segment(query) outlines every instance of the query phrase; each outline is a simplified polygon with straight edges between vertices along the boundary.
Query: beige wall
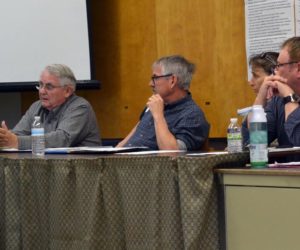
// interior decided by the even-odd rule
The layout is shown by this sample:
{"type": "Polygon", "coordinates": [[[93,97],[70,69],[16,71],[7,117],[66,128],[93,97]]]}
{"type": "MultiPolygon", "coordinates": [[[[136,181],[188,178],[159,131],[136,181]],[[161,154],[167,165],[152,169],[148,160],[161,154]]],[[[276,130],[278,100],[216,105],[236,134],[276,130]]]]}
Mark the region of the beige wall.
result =
{"type": "MultiPolygon", "coordinates": [[[[94,91],[78,91],[79,95],[86,97],[92,104],[97,114],[103,137],[108,138],[117,138],[124,137],[135,124],[151,92],[148,85],[151,74],[151,64],[157,57],[173,54],[182,54],[197,65],[197,70],[193,79],[191,91],[194,98],[204,111],[211,125],[210,137],[225,137],[229,118],[236,115],[236,109],[250,105],[254,96],[247,82],[245,46],[244,13],[244,5],[242,0],[211,0],[207,1],[181,0],[91,0],[92,14],[93,54],[95,65],[96,79],[102,81],[102,89],[94,91]]],[[[36,95],[27,92],[23,97],[23,109],[26,109],[36,95]]]]}

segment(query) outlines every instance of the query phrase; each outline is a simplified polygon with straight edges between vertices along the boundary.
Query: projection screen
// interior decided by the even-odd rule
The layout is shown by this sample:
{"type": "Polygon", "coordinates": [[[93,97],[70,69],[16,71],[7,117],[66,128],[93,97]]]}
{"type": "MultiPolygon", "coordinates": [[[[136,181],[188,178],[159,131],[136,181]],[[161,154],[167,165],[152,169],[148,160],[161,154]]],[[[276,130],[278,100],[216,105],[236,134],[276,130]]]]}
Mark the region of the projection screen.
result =
{"type": "Polygon", "coordinates": [[[79,82],[85,84],[96,83],[92,80],[91,63],[91,59],[88,24],[88,0],[12,0],[6,1],[2,0],[0,3],[0,29],[1,33],[0,40],[0,87],[2,91],[6,89],[26,90],[28,86],[33,87],[38,80],[41,71],[46,65],[54,63],[62,63],[70,66],[79,82]]]}

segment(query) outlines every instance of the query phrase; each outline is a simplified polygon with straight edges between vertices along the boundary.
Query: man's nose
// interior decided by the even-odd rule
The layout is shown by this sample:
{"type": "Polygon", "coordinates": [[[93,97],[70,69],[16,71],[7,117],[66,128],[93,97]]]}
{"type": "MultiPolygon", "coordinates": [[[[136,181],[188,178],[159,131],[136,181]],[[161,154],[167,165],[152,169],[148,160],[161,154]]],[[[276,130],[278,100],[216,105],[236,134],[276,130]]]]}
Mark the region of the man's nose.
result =
{"type": "Polygon", "coordinates": [[[155,81],[151,79],[149,82],[149,86],[152,87],[156,86],[155,85],[154,82],[155,81]]]}
{"type": "Polygon", "coordinates": [[[44,87],[40,87],[42,88],[39,88],[39,93],[41,94],[45,94],[46,92],[45,88],[44,87]]]}

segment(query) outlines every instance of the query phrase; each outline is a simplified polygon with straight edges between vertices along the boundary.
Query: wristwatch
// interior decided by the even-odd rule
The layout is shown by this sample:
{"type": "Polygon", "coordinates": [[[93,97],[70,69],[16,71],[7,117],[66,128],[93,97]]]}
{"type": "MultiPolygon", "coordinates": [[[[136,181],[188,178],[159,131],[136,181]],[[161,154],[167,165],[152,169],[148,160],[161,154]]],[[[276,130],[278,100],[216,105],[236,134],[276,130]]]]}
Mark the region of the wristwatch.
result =
{"type": "Polygon", "coordinates": [[[293,103],[299,103],[300,101],[300,97],[294,93],[292,93],[287,96],[283,98],[284,105],[285,104],[286,104],[290,102],[293,103]]]}

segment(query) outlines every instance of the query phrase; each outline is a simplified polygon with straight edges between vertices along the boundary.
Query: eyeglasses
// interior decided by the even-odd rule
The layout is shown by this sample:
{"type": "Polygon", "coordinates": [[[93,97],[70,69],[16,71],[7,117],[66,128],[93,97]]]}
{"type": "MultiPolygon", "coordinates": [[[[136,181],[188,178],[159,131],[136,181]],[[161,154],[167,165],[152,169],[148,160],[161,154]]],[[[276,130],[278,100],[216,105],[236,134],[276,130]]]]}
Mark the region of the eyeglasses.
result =
{"type": "Polygon", "coordinates": [[[284,65],[289,65],[294,64],[300,62],[298,61],[290,61],[292,62],[282,63],[276,64],[274,67],[275,70],[277,70],[281,67],[286,66],[284,65]]]}
{"type": "Polygon", "coordinates": [[[275,68],[277,63],[274,59],[274,58],[271,57],[270,53],[274,53],[273,54],[276,52],[264,52],[260,54],[259,57],[261,59],[268,61],[270,64],[271,62],[271,68],[269,69],[269,73],[274,75],[275,74],[274,70],[275,72],[275,68]]]}
{"type": "Polygon", "coordinates": [[[154,84],[156,82],[154,81],[160,78],[167,77],[174,75],[171,73],[169,74],[164,75],[156,76],[155,75],[151,77],[151,78],[154,84]]]}
{"type": "Polygon", "coordinates": [[[260,59],[264,59],[268,61],[275,66],[277,64],[275,60],[270,56],[270,53],[273,53],[271,52],[264,52],[260,54],[259,57],[260,59]]]}
{"type": "Polygon", "coordinates": [[[45,84],[41,82],[39,82],[36,87],[37,90],[40,90],[44,88],[45,90],[50,91],[54,90],[56,88],[61,88],[65,86],[55,86],[50,83],[45,83],[45,84]]]}

